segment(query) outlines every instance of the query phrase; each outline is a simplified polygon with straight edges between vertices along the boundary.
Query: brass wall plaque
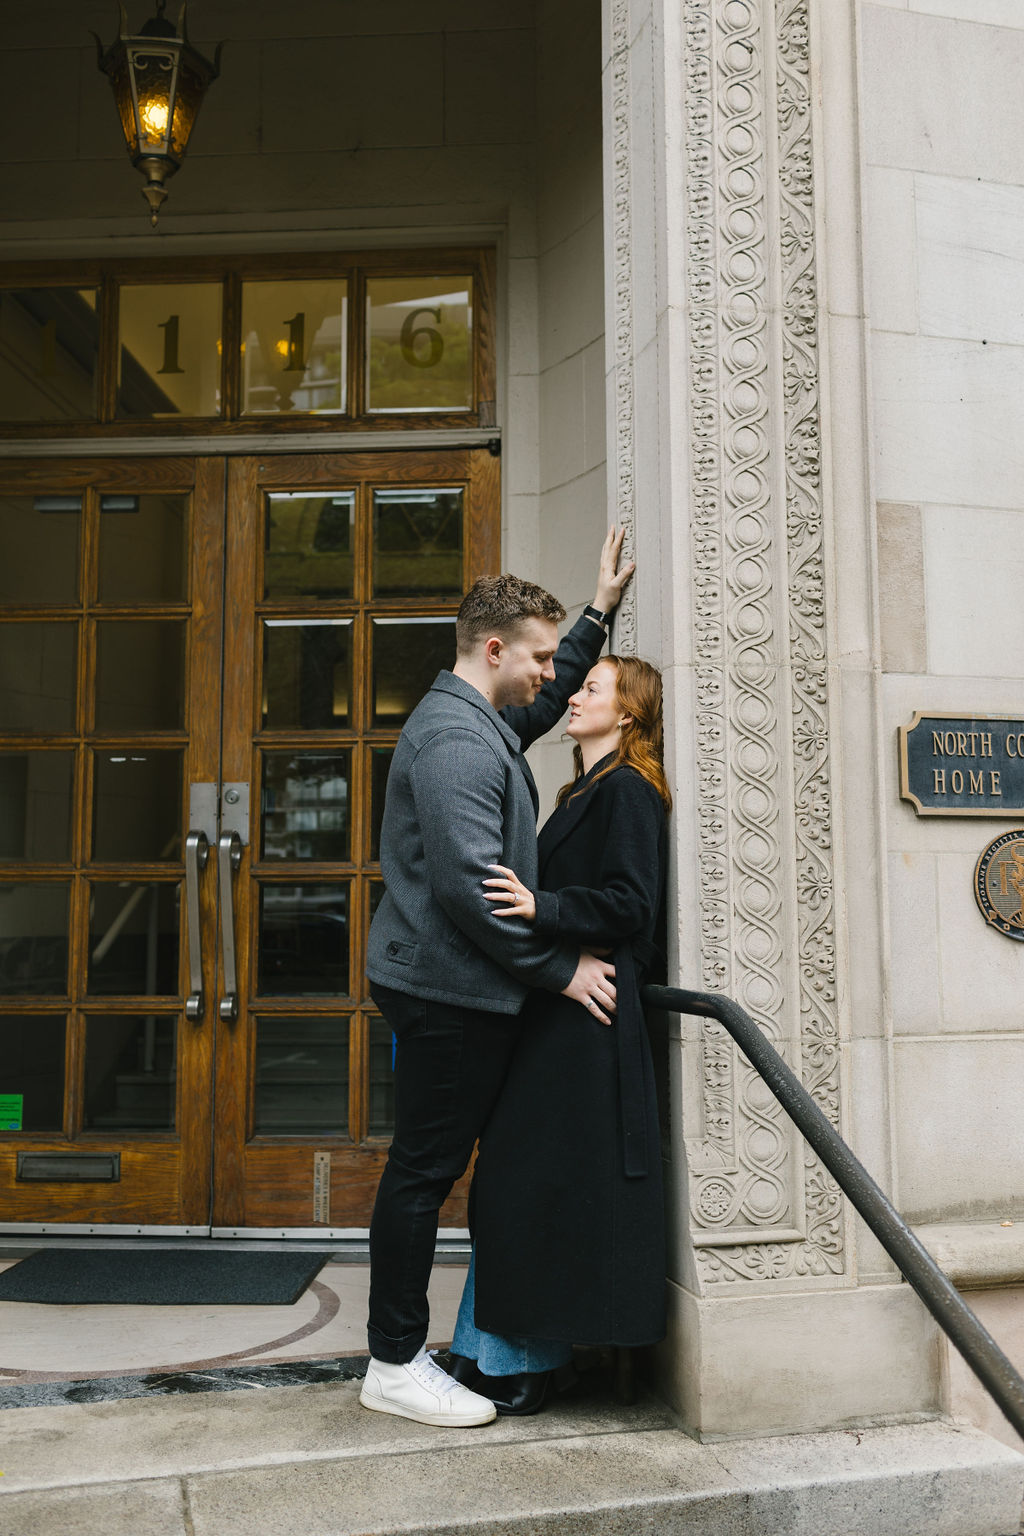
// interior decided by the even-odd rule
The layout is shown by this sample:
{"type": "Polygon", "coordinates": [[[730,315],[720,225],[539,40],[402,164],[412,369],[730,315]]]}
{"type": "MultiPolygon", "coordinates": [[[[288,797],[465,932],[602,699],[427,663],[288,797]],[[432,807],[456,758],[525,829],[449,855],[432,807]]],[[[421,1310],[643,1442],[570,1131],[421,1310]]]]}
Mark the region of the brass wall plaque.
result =
{"type": "Polygon", "coordinates": [[[1005,833],[991,842],[982,852],[975,870],[974,885],[976,900],[988,923],[1006,936],[1024,941],[1024,828],[1005,833]]]}
{"type": "Polygon", "coordinates": [[[899,727],[900,797],[912,803],[918,816],[971,816],[1008,818],[1024,810],[1024,718],[1001,716],[965,716],[916,712],[909,725],[899,727]]]}

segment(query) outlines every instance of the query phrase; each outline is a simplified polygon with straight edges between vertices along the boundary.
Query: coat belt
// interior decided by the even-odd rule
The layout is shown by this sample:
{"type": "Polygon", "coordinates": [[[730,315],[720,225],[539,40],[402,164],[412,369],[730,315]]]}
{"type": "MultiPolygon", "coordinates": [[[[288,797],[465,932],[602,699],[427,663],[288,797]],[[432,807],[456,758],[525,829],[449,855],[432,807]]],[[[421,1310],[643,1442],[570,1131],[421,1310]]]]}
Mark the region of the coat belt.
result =
{"type": "Polygon", "coordinates": [[[620,1113],[621,1118],[624,1174],[628,1178],[645,1177],[649,1170],[647,1104],[654,1090],[649,1054],[645,1047],[645,1024],[640,997],[640,989],[644,972],[658,954],[657,947],[642,938],[619,946],[613,954],[618,1008],[616,1019],[620,1113]]]}

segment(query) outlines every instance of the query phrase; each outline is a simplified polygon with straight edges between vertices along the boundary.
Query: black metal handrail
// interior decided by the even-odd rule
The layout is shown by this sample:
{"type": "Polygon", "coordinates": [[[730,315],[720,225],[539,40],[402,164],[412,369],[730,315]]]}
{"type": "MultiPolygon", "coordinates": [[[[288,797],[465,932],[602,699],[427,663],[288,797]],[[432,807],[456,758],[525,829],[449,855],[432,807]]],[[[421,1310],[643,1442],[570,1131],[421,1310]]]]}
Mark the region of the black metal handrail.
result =
{"type": "Polygon", "coordinates": [[[748,1014],[738,1004],[723,995],[650,985],[643,988],[643,1003],[656,1010],[715,1018],[729,1032],[936,1320],[1018,1433],[1024,1436],[1024,1381],[953,1285],[833,1127],[806,1089],[748,1014]]]}

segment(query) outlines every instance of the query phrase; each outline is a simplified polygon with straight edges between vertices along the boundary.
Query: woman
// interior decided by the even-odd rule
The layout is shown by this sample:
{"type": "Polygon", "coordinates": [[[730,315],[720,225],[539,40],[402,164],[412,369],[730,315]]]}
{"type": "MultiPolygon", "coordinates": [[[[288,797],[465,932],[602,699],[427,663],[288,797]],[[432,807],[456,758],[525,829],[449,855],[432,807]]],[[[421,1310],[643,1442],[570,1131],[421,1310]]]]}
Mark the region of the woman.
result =
{"type": "Polygon", "coordinates": [[[613,950],[619,1011],[610,1029],[600,1011],[548,992],[531,992],[521,1015],[524,1030],[505,1087],[481,1141],[472,1194],[474,1253],[453,1342],[452,1372],[507,1413],[535,1413],[541,1406],[550,1371],[570,1360],[572,1343],[636,1346],[657,1342],[664,1334],[664,1241],[659,1140],[651,1057],[639,1001],[641,975],[651,956],[663,885],[666,813],[672,804],[662,765],[662,686],[657,669],[637,658],[610,656],[596,664],[571,702],[567,732],[574,740],[575,774],[539,836],[539,891],[530,893],[511,870],[500,867],[485,883],[496,921],[526,921],[581,947],[613,950]]]}

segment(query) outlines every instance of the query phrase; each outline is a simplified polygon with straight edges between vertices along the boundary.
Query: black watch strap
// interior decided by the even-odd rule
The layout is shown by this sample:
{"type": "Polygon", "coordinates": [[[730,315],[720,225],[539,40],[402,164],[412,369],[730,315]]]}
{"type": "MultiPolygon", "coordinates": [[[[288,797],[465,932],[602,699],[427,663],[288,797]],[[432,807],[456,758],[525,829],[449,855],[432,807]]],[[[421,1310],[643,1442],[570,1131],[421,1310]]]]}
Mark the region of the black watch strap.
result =
{"type": "Polygon", "coordinates": [[[587,604],[583,610],[583,616],[593,620],[607,628],[610,623],[612,616],[611,612],[605,613],[593,605],[587,604]]]}

